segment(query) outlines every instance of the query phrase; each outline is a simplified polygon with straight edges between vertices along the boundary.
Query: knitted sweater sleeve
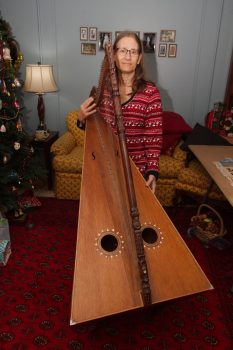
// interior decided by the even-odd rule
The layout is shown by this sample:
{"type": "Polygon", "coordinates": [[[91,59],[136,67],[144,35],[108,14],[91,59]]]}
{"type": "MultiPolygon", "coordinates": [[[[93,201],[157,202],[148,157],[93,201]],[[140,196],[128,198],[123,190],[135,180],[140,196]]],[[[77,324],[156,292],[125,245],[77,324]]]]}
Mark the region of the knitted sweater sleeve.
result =
{"type": "Polygon", "coordinates": [[[159,90],[155,87],[149,87],[147,91],[148,96],[145,120],[144,137],[144,142],[147,161],[147,166],[146,175],[151,174],[155,174],[159,172],[159,161],[161,152],[162,144],[162,113],[163,115],[161,100],[159,90]]]}

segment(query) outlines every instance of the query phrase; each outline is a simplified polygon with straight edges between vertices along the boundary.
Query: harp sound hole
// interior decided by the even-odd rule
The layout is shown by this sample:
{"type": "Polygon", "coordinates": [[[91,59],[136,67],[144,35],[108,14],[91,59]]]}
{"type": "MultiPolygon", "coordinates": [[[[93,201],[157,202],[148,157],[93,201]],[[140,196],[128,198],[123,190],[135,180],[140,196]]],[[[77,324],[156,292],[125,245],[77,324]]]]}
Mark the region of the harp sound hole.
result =
{"type": "Polygon", "coordinates": [[[142,237],[145,243],[146,242],[148,244],[155,244],[158,239],[158,235],[155,229],[154,229],[150,227],[147,227],[143,229],[142,233],[142,237]]]}
{"type": "Polygon", "coordinates": [[[118,241],[117,239],[114,235],[108,234],[104,236],[103,236],[100,243],[102,248],[106,251],[108,252],[112,252],[117,249],[118,245],[118,241]]]}

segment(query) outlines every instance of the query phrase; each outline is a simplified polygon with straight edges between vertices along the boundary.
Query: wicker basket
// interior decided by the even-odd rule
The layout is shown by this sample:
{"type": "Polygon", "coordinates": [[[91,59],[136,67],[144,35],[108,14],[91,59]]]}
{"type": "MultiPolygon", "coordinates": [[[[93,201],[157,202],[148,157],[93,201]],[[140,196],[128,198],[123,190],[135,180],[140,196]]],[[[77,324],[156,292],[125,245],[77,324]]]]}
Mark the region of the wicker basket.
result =
{"type": "Polygon", "coordinates": [[[223,220],[222,218],[218,212],[210,206],[206,204],[201,204],[198,209],[197,215],[192,217],[191,219],[190,228],[190,233],[195,234],[196,237],[200,240],[205,243],[207,243],[217,238],[222,237],[227,233],[226,228],[225,230],[223,220]]]}

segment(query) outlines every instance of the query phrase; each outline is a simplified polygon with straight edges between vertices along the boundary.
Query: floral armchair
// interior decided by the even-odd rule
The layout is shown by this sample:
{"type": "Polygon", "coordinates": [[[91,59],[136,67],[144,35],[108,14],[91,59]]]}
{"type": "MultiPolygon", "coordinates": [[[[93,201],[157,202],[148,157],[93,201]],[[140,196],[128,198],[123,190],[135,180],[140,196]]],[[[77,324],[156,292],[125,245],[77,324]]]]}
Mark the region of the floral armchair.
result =
{"type": "Polygon", "coordinates": [[[81,178],[82,170],[83,155],[84,141],[84,131],[77,127],[77,123],[78,111],[73,111],[68,113],[66,121],[67,125],[67,131],[53,143],[51,147],[51,151],[53,155],[53,167],[55,174],[55,194],[57,198],[62,199],[78,199],[80,195],[81,178]]]}

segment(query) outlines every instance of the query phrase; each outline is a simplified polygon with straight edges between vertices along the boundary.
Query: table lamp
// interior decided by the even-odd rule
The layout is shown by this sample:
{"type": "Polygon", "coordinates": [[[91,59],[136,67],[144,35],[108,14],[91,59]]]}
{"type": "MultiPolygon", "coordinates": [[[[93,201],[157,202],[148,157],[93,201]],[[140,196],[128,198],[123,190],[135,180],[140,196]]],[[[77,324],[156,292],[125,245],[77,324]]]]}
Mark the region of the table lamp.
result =
{"type": "Polygon", "coordinates": [[[43,65],[39,63],[37,64],[26,64],[26,76],[24,84],[24,92],[30,92],[35,93],[38,97],[38,103],[37,107],[39,120],[39,124],[37,130],[42,130],[46,131],[45,118],[45,108],[43,98],[43,96],[45,93],[58,91],[58,89],[53,76],[53,69],[52,65],[43,65]]]}

